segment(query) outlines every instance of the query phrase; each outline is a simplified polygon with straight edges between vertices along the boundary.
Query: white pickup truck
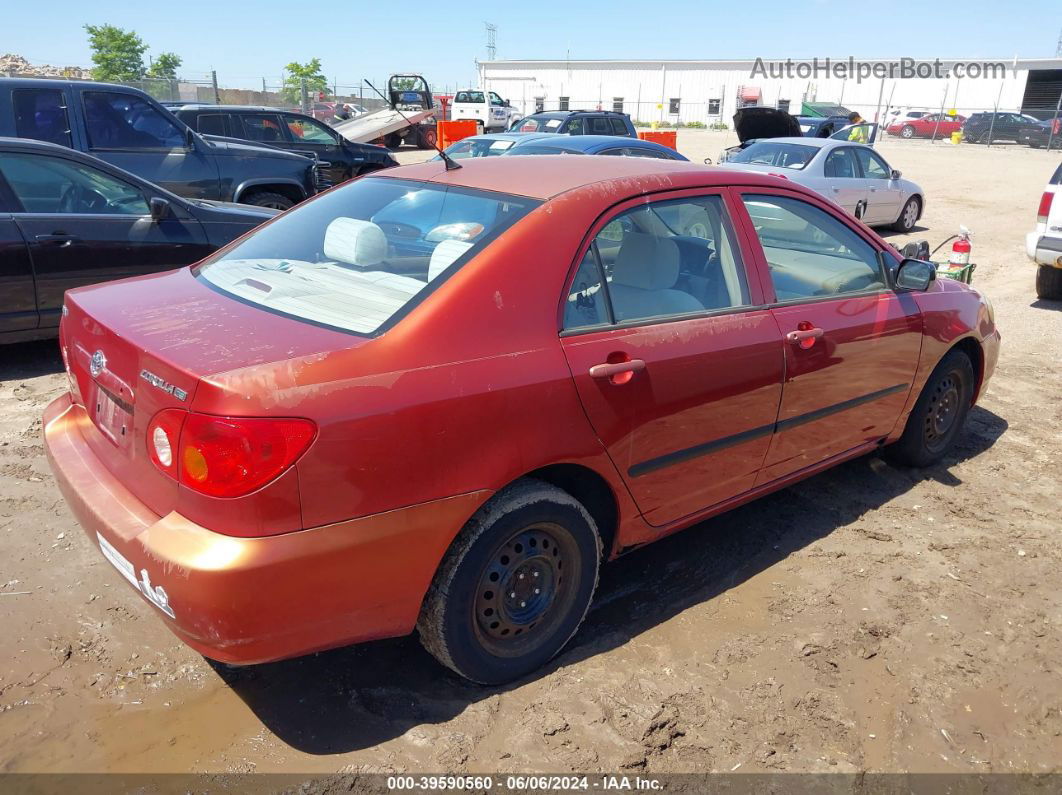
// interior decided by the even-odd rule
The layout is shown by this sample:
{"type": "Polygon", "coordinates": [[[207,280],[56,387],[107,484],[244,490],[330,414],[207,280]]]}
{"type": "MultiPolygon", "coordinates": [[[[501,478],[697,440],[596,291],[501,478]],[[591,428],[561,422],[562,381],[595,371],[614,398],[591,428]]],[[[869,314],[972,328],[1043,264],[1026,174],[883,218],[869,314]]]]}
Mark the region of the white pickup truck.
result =
{"type": "Polygon", "coordinates": [[[476,119],[480,132],[504,131],[513,123],[523,116],[510,106],[508,100],[503,100],[496,92],[475,90],[459,90],[454,96],[450,111],[450,120],[469,119],[476,119]]]}
{"type": "Polygon", "coordinates": [[[1026,236],[1026,247],[1028,256],[1038,267],[1036,282],[1037,298],[1053,300],[1062,300],[1062,165],[1059,165],[1046,187],[1039,204],[1035,229],[1026,236]]]}

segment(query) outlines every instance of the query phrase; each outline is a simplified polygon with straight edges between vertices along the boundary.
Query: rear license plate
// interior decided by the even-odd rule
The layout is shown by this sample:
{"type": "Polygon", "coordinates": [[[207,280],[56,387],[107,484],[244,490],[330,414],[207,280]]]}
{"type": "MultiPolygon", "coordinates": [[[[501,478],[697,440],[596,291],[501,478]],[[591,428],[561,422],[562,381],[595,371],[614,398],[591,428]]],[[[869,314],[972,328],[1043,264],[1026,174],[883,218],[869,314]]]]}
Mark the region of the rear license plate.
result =
{"type": "Polygon", "coordinates": [[[101,432],[119,446],[123,446],[131,430],[131,414],[126,411],[104,390],[97,385],[95,391],[93,418],[94,422],[101,432]]]}

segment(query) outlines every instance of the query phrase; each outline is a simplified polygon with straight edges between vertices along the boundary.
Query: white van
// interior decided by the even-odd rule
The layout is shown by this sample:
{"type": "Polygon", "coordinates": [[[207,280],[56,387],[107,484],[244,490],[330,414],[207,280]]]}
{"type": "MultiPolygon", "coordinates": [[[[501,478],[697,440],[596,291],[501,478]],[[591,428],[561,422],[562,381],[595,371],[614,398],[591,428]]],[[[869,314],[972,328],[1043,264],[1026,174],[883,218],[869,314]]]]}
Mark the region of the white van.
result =
{"type": "Polygon", "coordinates": [[[522,118],[522,114],[510,107],[508,100],[504,100],[493,91],[463,90],[456,92],[450,111],[450,120],[476,119],[479,132],[504,131],[514,122],[522,118]]]}

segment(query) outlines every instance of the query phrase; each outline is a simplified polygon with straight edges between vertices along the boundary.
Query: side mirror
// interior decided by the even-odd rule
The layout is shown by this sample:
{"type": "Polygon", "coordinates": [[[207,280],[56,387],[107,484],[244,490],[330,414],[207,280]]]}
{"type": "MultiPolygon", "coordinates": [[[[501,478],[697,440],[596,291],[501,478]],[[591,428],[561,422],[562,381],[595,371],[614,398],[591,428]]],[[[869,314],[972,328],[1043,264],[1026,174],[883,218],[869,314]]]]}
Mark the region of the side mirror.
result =
{"type": "Polygon", "coordinates": [[[915,259],[904,259],[900,264],[896,276],[896,284],[898,288],[915,291],[925,291],[936,278],[936,267],[934,263],[915,259]]]}
{"type": "Polygon", "coordinates": [[[166,199],[156,196],[149,199],[149,208],[150,216],[153,222],[158,223],[171,215],[171,205],[166,199]]]}
{"type": "Polygon", "coordinates": [[[897,169],[892,169],[890,177],[892,180],[897,180],[901,178],[901,171],[897,169]]]}

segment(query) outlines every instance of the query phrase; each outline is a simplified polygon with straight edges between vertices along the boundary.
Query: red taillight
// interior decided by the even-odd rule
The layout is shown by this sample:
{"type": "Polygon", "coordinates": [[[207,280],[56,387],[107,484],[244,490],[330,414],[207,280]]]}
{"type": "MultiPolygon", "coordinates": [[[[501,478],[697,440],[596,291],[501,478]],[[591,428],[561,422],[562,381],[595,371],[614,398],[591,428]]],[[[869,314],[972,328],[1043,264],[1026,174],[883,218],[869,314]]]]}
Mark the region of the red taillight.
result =
{"type": "Polygon", "coordinates": [[[1046,223],[1051,209],[1054,193],[1050,191],[1045,191],[1041,198],[1037,214],[1037,223],[1046,223]]]}
{"type": "Polygon", "coordinates": [[[293,418],[233,418],[191,413],[175,409],[160,411],[149,424],[147,444],[150,456],[157,467],[190,489],[213,497],[237,497],[245,495],[269,483],[292,465],[306,451],[316,434],[316,425],[309,420],[293,418]]]}

